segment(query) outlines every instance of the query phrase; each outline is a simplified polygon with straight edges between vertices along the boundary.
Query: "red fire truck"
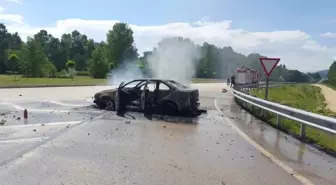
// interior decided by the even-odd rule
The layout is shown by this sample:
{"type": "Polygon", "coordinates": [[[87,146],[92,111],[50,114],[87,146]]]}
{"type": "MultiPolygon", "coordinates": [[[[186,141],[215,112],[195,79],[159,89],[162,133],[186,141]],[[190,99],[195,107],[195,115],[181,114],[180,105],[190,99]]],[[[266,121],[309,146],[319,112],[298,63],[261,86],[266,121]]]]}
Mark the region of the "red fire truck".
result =
{"type": "Polygon", "coordinates": [[[239,67],[241,68],[237,68],[234,74],[235,78],[235,82],[237,85],[242,84],[254,84],[259,83],[260,77],[258,70],[253,69],[249,68],[239,67]]]}

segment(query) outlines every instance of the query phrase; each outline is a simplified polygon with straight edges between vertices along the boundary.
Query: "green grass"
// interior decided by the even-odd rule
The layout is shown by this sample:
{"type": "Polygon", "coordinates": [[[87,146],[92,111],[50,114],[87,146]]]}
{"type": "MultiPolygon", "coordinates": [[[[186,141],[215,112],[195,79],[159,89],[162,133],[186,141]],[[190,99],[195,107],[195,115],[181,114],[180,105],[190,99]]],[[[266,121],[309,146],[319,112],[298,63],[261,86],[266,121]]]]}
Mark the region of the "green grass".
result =
{"type": "Polygon", "coordinates": [[[12,86],[33,85],[97,85],[106,84],[107,80],[105,79],[94,79],[87,76],[77,76],[73,79],[59,78],[26,78],[21,76],[17,76],[15,81],[13,75],[0,75],[0,86],[12,86]]]}
{"type": "MultiPolygon", "coordinates": [[[[19,75],[16,76],[16,80],[14,80],[14,75],[0,75],[0,86],[21,86],[48,85],[99,85],[103,85],[107,84],[108,80],[106,79],[94,79],[88,76],[77,76],[73,79],[61,78],[29,78],[23,77],[19,75]]],[[[194,80],[193,78],[193,83],[209,83],[222,82],[222,80],[216,79],[209,79],[195,78],[194,80]]]]}
{"type": "Polygon", "coordinates": [[[195,78],[191,80],[193,81],[191,82],[196,83],[225,83],[227,82],[223,79],[217,79],[203,78],[195,78]]]}
{"type": "Polygon", "coordinates": [[[336,90],[336,84],[333,84],[329,81],[327,80],[322,83],[323,84],[331,88],[336,90]]]}
{"type": "MultiPolygon", "coordinates": [[[[297,108],[311,112],[331,117],[336,117],[336,113],[332,112],[326,108],[325,98],[321,92],[321,88],[306,84],[301,84],[297,85],[286,85],[275,87],[269,89],[269,100],[275,102],[292,107],[297,108]]],[[[306,127],[306,135],[309,140],[325,148],[336,152],[336,136],[317,129],[310,127],[306,127]]],[[[283,118],[281,128],[291,133],[291,134],[298,135],[300,134],[300,123],[287,119],[283,118]]],[[[270,124],[275,125],[276,123],[276,115],[269,112],[265,118],[270,124]]],[[[264,98],[265,93],[264,89],[262,90],[254,90],[250,93],[260,98],[264,98]]],[[[254,109],[253,114],[260,114],[260,109],[254,109]]]]}

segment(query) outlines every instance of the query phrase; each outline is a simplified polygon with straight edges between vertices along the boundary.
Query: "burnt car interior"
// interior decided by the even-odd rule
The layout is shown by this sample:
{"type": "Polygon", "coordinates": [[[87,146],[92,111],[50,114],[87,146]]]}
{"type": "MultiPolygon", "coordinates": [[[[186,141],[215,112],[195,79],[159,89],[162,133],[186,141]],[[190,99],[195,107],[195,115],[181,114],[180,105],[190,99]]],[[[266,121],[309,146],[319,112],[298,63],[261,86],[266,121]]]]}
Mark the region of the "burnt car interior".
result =
{"type": "Polygon", "coordinates": [[[140,104],[141,96],[141,95],[145,89],[147,97],[147,98],[146,102],[150,104],[153,108],[154,107],[158,105],[158,101],[163,98],[170,93],[170,87],[162,81],[150,80],[144,81],[146,80],[134,80],[124,85],[123,82],[120,86],[120,92],[124,94],[125,100],[127,100],[126,104],[133,107],[134,108],[138,108],[140,104]]]}

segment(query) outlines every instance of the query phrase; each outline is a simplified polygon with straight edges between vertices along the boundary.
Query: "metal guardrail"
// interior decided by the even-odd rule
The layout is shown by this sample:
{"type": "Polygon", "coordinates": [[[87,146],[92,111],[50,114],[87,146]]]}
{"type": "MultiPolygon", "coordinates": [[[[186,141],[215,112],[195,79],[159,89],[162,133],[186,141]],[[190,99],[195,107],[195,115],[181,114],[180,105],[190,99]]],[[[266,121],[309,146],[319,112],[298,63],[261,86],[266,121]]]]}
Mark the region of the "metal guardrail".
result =
{"type": "MultiPolygon", "coordinates": [[[[248,91],[255,88],[263,88],[267,85],[263,84],[246,84],[242,85],[239,85],[233,88],[232,90],[234,94],[235,98],[237,98],[243,105],[247,106],[247,104],[251,105],[253,110],[253,107],[257,107],[264,111],[267,111],[276,114],[276,124],[281,127],[280,118],[283,117],[295,121],[299,122],[301,124],[300,133],[300,138],[305,138],[306,134],[306,127],[307,125],[332,134],[336,134],[336,119],[329,117],[294,108],[265,100],[252,96],[247,94],[248,91]]],[[[268,86],[276,86],[284,84],[289,84],[287,83],[272,83],[268,86]]]]}

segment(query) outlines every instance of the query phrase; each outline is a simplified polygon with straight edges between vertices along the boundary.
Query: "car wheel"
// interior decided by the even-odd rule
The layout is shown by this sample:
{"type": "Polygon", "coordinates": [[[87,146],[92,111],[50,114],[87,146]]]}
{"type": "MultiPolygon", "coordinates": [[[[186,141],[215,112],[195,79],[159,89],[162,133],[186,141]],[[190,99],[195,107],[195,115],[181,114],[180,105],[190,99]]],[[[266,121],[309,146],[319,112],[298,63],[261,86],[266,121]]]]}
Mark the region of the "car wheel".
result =
{"type": "Polygon", "coordinates": [[[115,111],[115,104],[113,100],[109,97],[105,96],[107,97],[102,97],[99,102],[99,108],[111,111],[115,111]]]}

